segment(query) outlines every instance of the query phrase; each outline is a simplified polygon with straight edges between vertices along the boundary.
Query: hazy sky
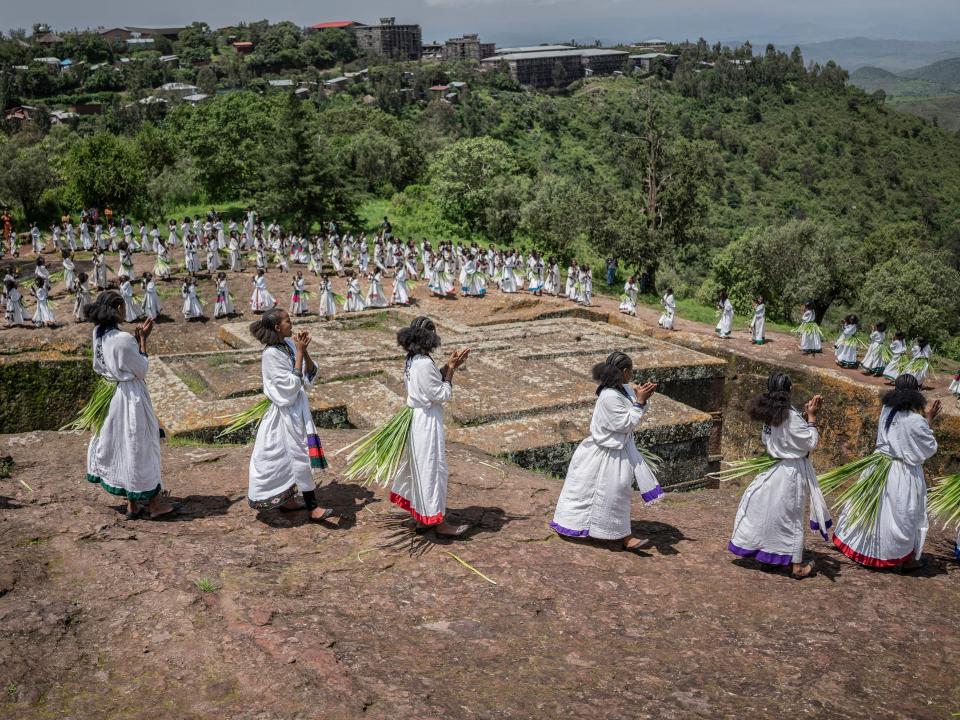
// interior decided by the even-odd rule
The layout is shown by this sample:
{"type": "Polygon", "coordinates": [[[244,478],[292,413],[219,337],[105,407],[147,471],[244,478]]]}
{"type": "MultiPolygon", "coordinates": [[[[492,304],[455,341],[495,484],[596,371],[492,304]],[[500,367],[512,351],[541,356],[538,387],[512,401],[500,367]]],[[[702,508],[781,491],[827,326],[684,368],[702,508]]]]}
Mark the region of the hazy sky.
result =
{"type": "Polygon", "coordinates": [[[399,22],[419,23],[423,28],[425,41],[440,40],[467,32],[479,32],[483,38],[503,44],[576,39],[581,42],[599,39],[605,43],[645,39],[656,35],[673,40],[703,36],[710,40],[744,40],[781,43],[810,42],[853,36],[926,40],[960,39],[960,0],[589,0],[404,0],[382,1],[316,0],[309,2],[294,0],[166,0],[147,2],[140,0],[2,0],[0,18],[5,30],[45,22],[58,29],[128,24],[135,25],[182,24],[199,19],[214,26],[266,18],[272,21],[286,19],[305,25],[332,19],[351,19],[371,23],[381,16],[396,16],[399,22]]]}

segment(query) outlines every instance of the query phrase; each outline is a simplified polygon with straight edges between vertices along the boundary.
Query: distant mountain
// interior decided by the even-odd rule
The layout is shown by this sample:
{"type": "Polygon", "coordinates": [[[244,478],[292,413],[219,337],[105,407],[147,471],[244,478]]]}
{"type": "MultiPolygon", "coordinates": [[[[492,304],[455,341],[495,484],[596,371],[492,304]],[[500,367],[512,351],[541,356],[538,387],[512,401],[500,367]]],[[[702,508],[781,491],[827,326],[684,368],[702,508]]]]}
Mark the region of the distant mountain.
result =
{"type": "Polygon", "coordinates": [[[917,68],[944,60],[960,57],[960,41],[916,41],[854,37],[823,42],[800,44],[805,60],[813,60],[823,64],[832,59],[850,72],[866,66],[883,69],[896,73],[917,68]]]}
{"type": "Polygon", "coordinates": [[[873,92],[881,88],[888,96],[927,97],[952,95],[960,93],[960,56],[927,65],[916,69],[894,73],[879,67],[868,66],[862,67],[852,73],[850,77],[850,83],[868,92],[873,92]]]}

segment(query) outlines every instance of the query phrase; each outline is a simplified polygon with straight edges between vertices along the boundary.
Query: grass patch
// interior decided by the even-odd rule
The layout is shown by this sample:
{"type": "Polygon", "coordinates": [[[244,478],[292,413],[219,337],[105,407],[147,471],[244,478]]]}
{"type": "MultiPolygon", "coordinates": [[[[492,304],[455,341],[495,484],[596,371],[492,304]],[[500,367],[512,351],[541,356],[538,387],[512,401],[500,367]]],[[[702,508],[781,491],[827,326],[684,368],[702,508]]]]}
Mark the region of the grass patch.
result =
{"type": "Polygon", "coordinates": [[[0,479],[6,479],[11,477],[14,465],[15,464],[12,456],[7,455],[7,456],[0,457],[0,479]]]}
{"type": "Polygon", "coordinates": [[[343,322],[343,331],[366,330],[384,330],[388,328],[389,319],[388,312],[380,312],[361,316],[355,319],[351,319],[343,322]]]}
{"type": "Polygon", "coordinates": [[[216,368],[235,363],[237,359],[235,355],[224,353],[219,353],[208,357],[206,362],[209,367],[216,368]]]}
{"type": "Polygon", "coordinates": [[[256,207],[255,201],[251,199],[240,199],[217,203],[210,203],[182,205],[165,211],[166,216],[177,219],[179,229],[179,223],[184,216],[206,218],[207,211],[214,208],[224,220],[233,219],[239,223],[244,219],[247,207],[256,207]]]}
{"type": "Polygon", "coordinates": [[[180,367],[174,371],[177,376],[188,388],[193,394],[199,396],[205,394],[208,388],[207,384],[200,375],[199,373],[188,368],[180,367]]]}
{"type": "Polygon", "coordinates": [[[195,587],[202,593],[209,593],[216,592],[219,588],[216,582],[210,578],[201,578],[194,580],[195,587]]]}
{"type": "Polygon", "coordinates": [[[18,544],[22,547],[31,547],[38,546],[47,542],[50,539],[47,537],[34,537],[36,538],[31,538],[18,544]]]}

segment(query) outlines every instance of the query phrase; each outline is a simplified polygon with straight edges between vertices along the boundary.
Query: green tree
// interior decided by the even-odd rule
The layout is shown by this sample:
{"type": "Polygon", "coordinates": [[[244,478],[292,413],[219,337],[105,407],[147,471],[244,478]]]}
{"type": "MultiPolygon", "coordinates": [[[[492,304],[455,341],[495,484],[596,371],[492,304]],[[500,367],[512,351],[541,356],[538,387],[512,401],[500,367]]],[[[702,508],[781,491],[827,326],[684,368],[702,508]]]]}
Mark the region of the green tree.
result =
{"type": "Polygon", "coordinates": [[[48,153],[44,146],[21,134],[0,145],[0,195],[5,203],[12,201],[20,206],[27,221],[37,219],[41,198],[45,191],[59,184],[59,179],[50,163],[48,153]]]}
{"type": "Polygon", "coordinates": [[[67,198],[73,206],[110,205],[116,210],[129,212],[140,208],[144,199],[144,187],[146,174],[142,159],[134,141],[105,132],[99,132],[83,139],[71,148],[66,166],[67,198]]]}
{"type": "Polygon", "coordinates": [[[533,240],[536,245],[557,256],[565,263],[575,256],[575,244],[585,223],[580,214],[584,206],[584,199],[579,185],[566,175],[549,174],[539,177],[532,198],[522,207],[521,218],[523,232],[533,240]]]}
{"type": "Polygon", "coordinates": [[[257,196],[258,205],[266,215],[286,219],[301,231],[308,231],[312,223],[336,220],[351,224],[356,222],[356,199],[344,181],[341,169],[333,164],[327,144],[316,130],[315,119],[308,115],[304,103],[293,95],[288,94],[278,119],[277,129],[270,144],[262,171],[263,181],[257,196]]]}
{"type": "Polygon", "coordinates": [[[518,169],[511,149],[505,142],[487,137],[461,139],[438,153],[431,166],[431,185],[434,195],[444,217],[450,223],[463,226],[475,231],[483,230],[486,213],[491,201],[493,187],[495,182],[510,176],[518,169]]]}

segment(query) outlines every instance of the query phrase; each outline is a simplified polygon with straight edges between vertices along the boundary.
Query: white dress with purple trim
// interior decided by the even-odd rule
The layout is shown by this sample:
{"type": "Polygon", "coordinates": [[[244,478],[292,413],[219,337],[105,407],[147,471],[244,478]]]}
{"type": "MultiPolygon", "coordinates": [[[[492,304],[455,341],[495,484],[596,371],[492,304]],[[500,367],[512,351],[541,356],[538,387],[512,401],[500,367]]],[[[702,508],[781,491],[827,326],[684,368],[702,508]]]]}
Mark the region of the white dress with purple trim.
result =
{"type": "Polygon", "coordinates": [[[848,526],[846,509],[841,513],[834,537],[835,546],[856,562],[871,567],[892,567],[912,559],[920,559],[928,530],[927,491],[922,465],[924,461],[935,454],[938,446],[932,430],[922,414],[905,411],[898,412],[890,419],[890,408],[884,407],[881,412],[877,437],[877,451],[894,458],[888,472],[876,522],[870,528],[862,524],[852,527],[848,526]]]}
{"type": "Polygon", "coordinates": [[[417,355],[406,362],[405,377],[407,393],[407,406],[413,408],[405,460],[394,480],[390,496],[391,502],[406,510],[419,522],[425,525],[440,524],[445,517],[448,471],[445,453],[445,437],[443,423],[443,405],[452,398],[452,384],[444,380],[434,361],[429,356],[417,355]]]}
{"type": "Polygon", "coordinates": [[[782,565],[802,562],[805,522],[804,512],[808,497],[810,508],[809,519],[811,529],[818,530],[825,540],[832,522],[827,505],[817,482],[815,471],[807,455],[818,446],[819,434],[815,426],[807,422],[795,409],[791,409],[788,418],[778,427],[764,426],[762,439],[770,456],[779,460],[773,467],[757,476],[741,497],[728,550],[741,557],[750,557],[767,564],[782,565]]]}
{"type": "Polygon", "coordinates": [[[573,454],[550,527],[561,535],[611,540],[625,538],[631,534],[630,516],[632,491],[635,479],[642,490],[642,497],[648,503],[663,494],[635,446],[634,430],[644,416],[645,408],[634,404],[635,396],[625,394],[609,387],[600,392],[592,417],[589,436],[581,442],[573,454]]]}
{"type": "Polygon", "coordinates": [[[262,358],[263,392],[270,401],[270,406],[259,426],[249,466],[248,502],[251,507],[259,509],[271,508],[282,504],[294,496],[298,488],[301,492],[315,490],[314,469],[321,470],[326,468],[326,462],[311,412],[307,393],[316,374],[300,376],[294,372],[295,349],[291,341],[284,339],[284,344],[265,347],[262,358]]]}

